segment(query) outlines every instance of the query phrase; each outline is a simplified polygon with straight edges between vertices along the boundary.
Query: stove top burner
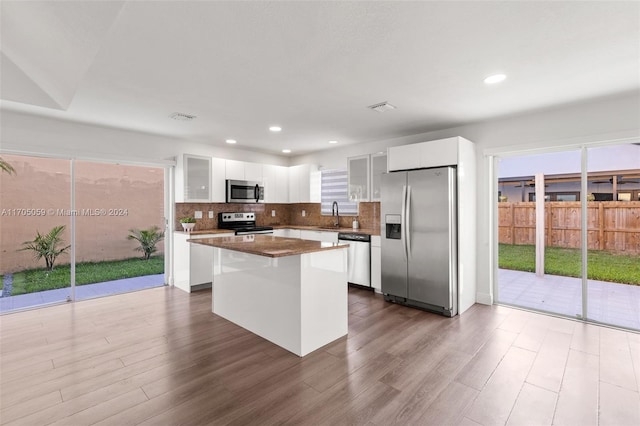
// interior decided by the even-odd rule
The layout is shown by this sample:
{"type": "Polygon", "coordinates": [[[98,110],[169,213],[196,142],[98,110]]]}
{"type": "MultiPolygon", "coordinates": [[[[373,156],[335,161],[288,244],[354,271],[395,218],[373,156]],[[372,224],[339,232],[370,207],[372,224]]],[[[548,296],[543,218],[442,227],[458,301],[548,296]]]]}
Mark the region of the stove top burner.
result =
{"type": "Polygon", "coordinates": [[[243,235],[261,233],[272,233],[273,228],[268,226],[256,226],[255,213],[251,212],[222,212],[218,214],[218,229],[225,229],[234,230],[236,235],[243,235]]]}

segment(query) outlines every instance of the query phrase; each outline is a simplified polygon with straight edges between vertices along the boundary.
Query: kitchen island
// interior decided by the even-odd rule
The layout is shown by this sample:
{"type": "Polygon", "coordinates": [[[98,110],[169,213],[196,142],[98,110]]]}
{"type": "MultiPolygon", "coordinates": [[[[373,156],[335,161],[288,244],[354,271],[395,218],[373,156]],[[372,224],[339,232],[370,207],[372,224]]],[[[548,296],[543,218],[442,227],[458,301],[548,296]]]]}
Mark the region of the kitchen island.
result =
{"type": "Polygon", "coordinates": [[[347,245],[262,235],[246,235],[229,237],[194,239],[188,242],[211,247],[213,251],[212,284],[212,312],[270,341],[299,356],[303,356],[347,334],[348,322],[347,299],[347,245]]]}

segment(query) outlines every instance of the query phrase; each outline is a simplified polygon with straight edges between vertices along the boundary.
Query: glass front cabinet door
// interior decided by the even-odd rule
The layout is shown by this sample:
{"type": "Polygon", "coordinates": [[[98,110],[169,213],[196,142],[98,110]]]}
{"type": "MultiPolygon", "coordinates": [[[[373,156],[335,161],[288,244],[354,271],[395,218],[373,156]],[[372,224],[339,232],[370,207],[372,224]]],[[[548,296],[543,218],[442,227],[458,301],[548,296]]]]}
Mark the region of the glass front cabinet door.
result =
{"type": "Polygon", "coordinates": [[[348,160],[348,183],[349,193],[348,191],[349,200],[353,202],[368,201],[370,196],[369,193],[369,186],[370,166],[369,155],[362,155],[364,156],[350,157],[348,160]]]}
{"type": "Polygon", "coordinates": [[[208,202],[211,198],[211,158],[191,155],[184,155],[184,194],[185,202],[208,202]]]}

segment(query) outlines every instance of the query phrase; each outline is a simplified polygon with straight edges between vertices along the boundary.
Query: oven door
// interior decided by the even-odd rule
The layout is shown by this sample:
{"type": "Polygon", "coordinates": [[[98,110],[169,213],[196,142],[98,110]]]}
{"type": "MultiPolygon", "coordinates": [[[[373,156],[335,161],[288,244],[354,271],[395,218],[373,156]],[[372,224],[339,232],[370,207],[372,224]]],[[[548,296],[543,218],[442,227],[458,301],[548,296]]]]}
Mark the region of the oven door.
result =
{"type": "Polygon", "coordinates": [[[257,182],[230,180],[226,180],[226,202],[231,203],[257,203],[264,202],[264,187],[257,182]]]}

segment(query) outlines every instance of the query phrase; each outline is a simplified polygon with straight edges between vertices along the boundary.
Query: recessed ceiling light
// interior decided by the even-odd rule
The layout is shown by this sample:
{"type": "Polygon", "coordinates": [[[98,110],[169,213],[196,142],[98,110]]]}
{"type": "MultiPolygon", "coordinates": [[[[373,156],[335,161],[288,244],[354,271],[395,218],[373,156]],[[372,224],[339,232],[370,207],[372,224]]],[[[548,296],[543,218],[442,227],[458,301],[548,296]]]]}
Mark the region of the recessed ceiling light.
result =
{"type": "Polygon", "coordinates": [[[228,139],[224,141],[228,144],[236,144],[237,142],[236,140],[232,139],[228,139]]]}
{"type": "Polygon", "coordinates": [[[336,140],[331,140],[327,142],[330,144],[336,144],[339,142],[336,140]]]}
{"type": "Polygon", "coordinates": [[[273,132],[279,132],[283,129],[281,127],[277,126],[273,126],[269,127],[269,130],[273,132]]]}
{"type": "Polygon", "coordinates": [[[197,118],[197,116],[183,113],[175,112],[171,114],[170,113],[169,117],[175,120],[182,121],[190,121],[196,118],[197,118]]]}
{"type": "Polygon", "coordinates": [[[291,153],[291,150],[289,149],[282,149],[282,152],[285,153],[291,153]]]}
{"type": "Polygon", "coordinates": [[[484,79],[484,83],[487,84],[495,84],[503,81],[506,79],[506,75],[502,74],[495,74],[484,79]]]}

